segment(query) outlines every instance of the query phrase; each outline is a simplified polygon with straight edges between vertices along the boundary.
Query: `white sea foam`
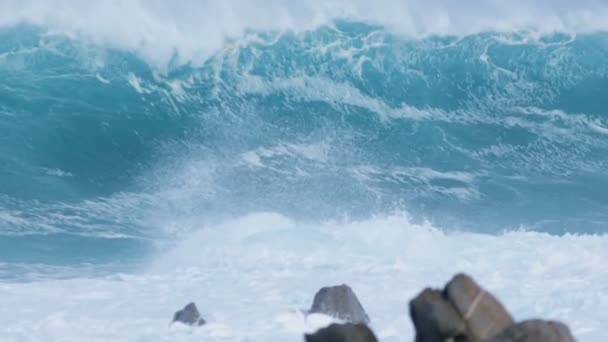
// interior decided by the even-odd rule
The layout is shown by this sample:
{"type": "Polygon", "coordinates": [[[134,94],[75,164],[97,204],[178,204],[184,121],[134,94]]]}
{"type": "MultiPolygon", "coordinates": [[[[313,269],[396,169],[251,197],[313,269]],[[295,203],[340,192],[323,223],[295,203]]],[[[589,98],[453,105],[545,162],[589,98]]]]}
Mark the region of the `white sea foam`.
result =
{"type": "Polygon", "coordinates": [[[73,177],[73,174],[69,172],[59,169],[45,169],[47,174],[47,175],[57,177],[73,177]]]}
{"type": "Polygon", "coordinates": [[[267,148],[260,148],[242,153],[242,158],[248,165],[258,167],[265,167],[264,160],[270,158],[281,156],[288,157],[301,157],[311,162],[318,162],[322,163],[328,160],[328,153],[329,145],[320,143],[316,144],[304,144],[285,143],[267,148]]]}
{"type": "MultiPolygon", "coordinates": [[[[43,280],[35,276],[18,279],[37,281],[29,283],[0,282],[0,340],[118,341],[123,340],[199,340],[300,341],[302,332],[311,331],[332,321],[327,317],[303,315],[318,287],[346,282],[353,286],[373,319],[372,326],[383,341],[411,340],[414,332],[407,316],[407,301],[426,285],[440,286],[456,271],[470,272],[505,302],[518,319],[538,316],[566,321],[581,341],[601,341],[608,314],[608,236],[576,235],[558,236],[522,231],[491,235],[456,232],[449,233],[426,222],[411,222],[404,214],[355,222],[301,223],[276,214],[255,214],[213,227],[197,227],[200,217],[178,218],[155,214],[159,197],[183,212],[200,211],[196,198],[213,198],[219,187],[214,181],[216,165],[206,159],[172,165],[162,172],[161,190],[150,196],[119,195],[107,200],[92,200],[77,204],[47,205],[27,202],[14,209],[0,209],[0,220],[6,227],[1,234],[66,233],[107,238],[147,238],[155,227],[171,236],[183,234],[183,243],[159,257],[150,267],[133,274],[91,278],[90,273],[51,268],[41,273],[62,272],[67,280],[43,280]],[[198,303],[210,324],[200,330],[168,325],[172,312],[192,300],[198,303]],[[104,222],[109,216],[116,219],[101,233],[91,229],[91,222],[104,222]],[[133,227],[147,231],[124,232],[133,227]]],[[[531,37],[500,43],[523,44],[544,32],[567,31],[575,37],[578,32],[608,29],[608,3],[599,0],[485,1],[413,0],[349,1],[343,0],[281,1],[144,1],[8,0],[0,3],[0,28],[23,22],[50,28],[52,34],[63,34],[138,53],[150,62],[163,66],[171,60],[200,62],[222,47],[214,72],[220,76],[223,58],[237,59],[242,41],[271,44],[280,36],[272,36],[269,42],[254,34],[227,45],[226,38],[241,37],[249,30],[305,30],[341,17],[380,24],[399,34],[417,37],[432,34],[467,34],[487,30],[532,30],[531,37]]],[[[583,162],[549,142],[570,142],[574,146],[588,138],[601,139],[608,131],[608,123],[590,116],[532,107],[516,107],[508,116],[491,116],[477,110],[447,110],[386,102],[338,80],[316,75],[295,74],[283,79],[264,79],[246,73],[236,81],[241,94],[284,94],[308,101],[322,101],[337,107],[351,106],[367,109],[383,123],[402,120],[494,125],[525,128],[547,139],[522,147],[499,143],[480,150],[474,157],[494,156],[516,158],[515,164],[564,175],[579,168],[601,169],[590,162],[583,162]]],[[[348,170],[358,179],[371,182],[375,179],[414,184],[430,194],[439,193],[463,200],[478,198],[477,174],[419,167],[354,166],[348,170]]],[[[325,140],[321,143],[283,142],[256,147],[238,154],[238,162],[253,168],[272,168],[276,160],[292,158],[314,165],[330,164],[337,148],[325,140]]],[[[138,94],[163,93],[179,112],[172,100],[188,99],[190,80],[173,80],[154,74],[157,85],[129,72],[126,79],[138,94]]],[[[313,47],[348,61],[358,71],[371,60],[351,45],[338,42],[313,47]]],[[[493,63],[487,49],[479,56],[482,62],[509,77],[516,74],[493,63]]],[[[378,47],[376,32],[371,32],[360,49],[378,47]]],[[[48,176],[71,177],[70,173],[49,168],[48,176]]],[[[0,63],[14,55],[32,51],[22,50],[0,54],[0,63]]],[[[105,85],[115,80],[94,72],[97,80],[105,85]]],[[[562,72],[557,58],[551,72],[562,72]]],[[[412,69],[423,80],[424,74],[412,69]]]]}
{"type": "Polygon", "coordinates": [[[140,79],[132,73],[129,73],[128,78],[127,78],[129,83],[137,92],[141,94],[147,93],[151,92],[149,90],[142,87],[140,79]]]}
{"type": "Polygon", "coordinates": [[[96,73],[95,76],[98,81],[104,84],[110,84],[111,82],[107,79],[102,76],[98,73],[96,73]]]}
{"type": "Polygon", "coordinates": [[[608,29],[608,3],[601,0],[545,0],[533,1],[469,0],[456,2],[448,0],[382,0],[378,1],[356,0],[311,0],[305,1],[271,0],[261,1],[247,0],[203,1],[185,0],[178,3],[167,0],[152,0],[85,2],[74,0],[7,0],[0,3],[0,26],[9,26],[24,22],[50,28],[55,32],[82,37],[118,48],[138,51],[150,61],[165,65],[178,52],[180,61],[199,61],[224,45],[227,38],[239,37],[249,30],[301,31],[327,23],[336,18],[348,18],[382,25],[398,33],[410,36],[422,36],[434,34],[466,34],[489,30],[500,31],[531,30],[535,32],[585,32],[608,29]]]}
{"type": "Polygon", "coordinates": [[[576,235],[554,236],[537,232],[514,231],[496,235],[454,232],[447,233],[427,223],[413,223],[404,215],[377,218],[359,222],[298,223],[277,214],[257,213],[213,227],[206,227],[184,238],[183,242],[159,258],[147,269],[132,275],[116,275],[100,278],[40,281],[29,283],[0,283],[0,334],[4,341],[39,340],[88,341],[174,341],[301,341],[301,334],[327,324],[332,319],[322,316],[307,317],[300,311],[309,307],[315,291],[322,286],[347,282],[354,288],[372,319],[372,327],[383,341],[403,341],[413,339],[413,329],[407,314],[407,301],[425,286],[440,286],[458,271],[468,272],[499,297],[518,319],[541,317],[566,321],[580,341],[604,341],[604,324],[608,319],[608,236],[576,235]],[[209,324],[204,328],[193,329],[169,324],[173,312],[190,301],[196,301],[209,324]]]}

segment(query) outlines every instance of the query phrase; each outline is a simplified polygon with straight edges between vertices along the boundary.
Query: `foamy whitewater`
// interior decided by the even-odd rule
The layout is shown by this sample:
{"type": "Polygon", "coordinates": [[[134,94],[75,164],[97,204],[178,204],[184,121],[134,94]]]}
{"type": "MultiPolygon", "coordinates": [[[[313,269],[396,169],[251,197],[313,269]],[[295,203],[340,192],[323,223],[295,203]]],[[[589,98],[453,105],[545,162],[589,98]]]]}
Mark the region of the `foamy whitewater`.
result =
{"type": "Polygon", "coordinates": [[[426,286],[441,286],[456,272],[468,272],[500,299],[518,320],[539,317],[567,322],[578,341],[605,341],[608,305],[608,4],[604,1],[397,1],[116,1],[108,2],[9,0],[0,5],[0,341],[302,341],[302,335],[332,322],[328,316],[303,314],[319,287],[349,283],[372,319],[371,326],[381,341],[412,341],[414,333],[408,314],[408,301],[426,286]],[[200,328],[169,325],[174,311],[195,300],[208,324],[200,328]]]}

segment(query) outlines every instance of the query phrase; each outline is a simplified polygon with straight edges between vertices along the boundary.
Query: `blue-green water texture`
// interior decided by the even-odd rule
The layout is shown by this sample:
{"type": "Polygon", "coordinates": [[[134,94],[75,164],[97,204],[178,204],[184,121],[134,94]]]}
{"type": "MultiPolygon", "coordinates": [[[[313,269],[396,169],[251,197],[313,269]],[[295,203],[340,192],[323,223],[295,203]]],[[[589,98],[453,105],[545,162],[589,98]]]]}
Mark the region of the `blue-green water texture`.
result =
{"type": "Polygon", "coordinates": [[[138,263],[184,234],[221,220],[254,212],[274,212],[307,222],[362,219],[401,211],[448,231],[466,230],[493,234],[520,229],[559,234],[603,234],[608,232],[608,33],[532,35],[528,32],[504,33],[488,32],[465,36],[403,37],[379,26],[346,21],[339,21],[304,32],[248,32],[244,37],[227,41],[221,50],[189,63],[179,63],[179,50],[167,65],[150,64],[143,54],[95,44],[83,39],[51,34],[39,27],[20,25],[0,29],[0,277],[14,277],[32,267],[59,269],[76,265],[86,269],[127,268],[138,263]]]}

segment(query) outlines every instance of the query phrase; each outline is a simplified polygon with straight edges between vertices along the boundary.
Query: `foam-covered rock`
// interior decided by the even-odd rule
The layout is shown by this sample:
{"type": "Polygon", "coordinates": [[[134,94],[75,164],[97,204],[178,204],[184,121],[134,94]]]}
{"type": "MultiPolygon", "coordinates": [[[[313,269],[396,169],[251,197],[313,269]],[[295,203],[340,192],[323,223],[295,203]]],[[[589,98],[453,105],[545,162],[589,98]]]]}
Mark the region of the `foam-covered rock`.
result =
{"type": "Polygon", "coordinates": [[[192,303],[187,304],[184,308],[178,311],[174,314],[172,323],[177,322],[188,325],[196,325],[200,326],[205,324],[206,322],[200,315],[195,303],[191,302],[192,303]]]}
{"type": "Polygon", "coordinates": [[[325,328],[319,330],[313,334],[305,334],[305,342],[377,342],[377,339],[369,327],[364,324],[352,324],[332,324],[325,328]]]}
{"type": "Polygon", "coordinates": [[[564,324],[559,322],[539,320],[528,320],[510,326],[494,337],[488,340],[488,342],[574,342],[575,340],[567,326],[564,324]]]}
{"type": "Polygon", "coordinates": [[[409,307],[412,320],[416,330],[416,342],[439,342],[449,340],[459,340],[467,336],[465,323],[460,315],[455,308],[447,299],[442,291],[430,289],[427,288],[411,301],[409,307]]]}
{"type": "Polygon", "coordinates": [[[449,300],[458,312],[466,324],[469,335],[473,340],[485,340],[494,336],[514,324],[513,318],[511,316],[503,306],[493,295],[482,288],[470,277],[464,274],[457,274],[446,286],[444,291],[448,300],[449,300]]]}
{"type": "Polygon", "coordinates": [[[347,285],[344,284],[339,286],[324,287],[317,292],[314,298],[310,313],[322,313],[342,320],[351,323],[369,323],[370,319],[352,289],[347,285]]]}

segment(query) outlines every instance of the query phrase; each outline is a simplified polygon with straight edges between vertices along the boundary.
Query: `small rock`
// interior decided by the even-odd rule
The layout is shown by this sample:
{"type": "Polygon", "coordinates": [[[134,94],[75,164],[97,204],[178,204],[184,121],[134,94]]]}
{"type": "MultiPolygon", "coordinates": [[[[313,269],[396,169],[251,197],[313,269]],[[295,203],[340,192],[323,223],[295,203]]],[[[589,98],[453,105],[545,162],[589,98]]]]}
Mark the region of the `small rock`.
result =
{"type": "Polygon", "coordinates": [[[481,288],[472,278],[464,274],[457,274],[446,286],[445,291],[447,298],[454,306],[465,322],[470,338],[474,340],[485,340],[496,335],[514,323],[511,316],[497,299],[490,293],[481,288]]]}
{"type": "Polygon", "coordinates": [[[192,302],[188,304],[182,309],[174,313],[172,324],[174,322],[179,322],[188,325],[196,325],[200,326],[205,324],[207,322],[202,318],[201,318],[200,314],[195,304],[192,302]]]}
{"type": "Polygon", "coordinates": [[[559,322],[539,320],[531,320],[518,323],[513,325],[504,330],[496,336],[488,340],[488,342],[575,342],[575,340],[567,326],[564,324],[559,322]]]}
{"type": "Polygon", "coordinates": [[[368,326],[364,324],[331,324],[329,327],[323,328],[312,334],[305,334],[305,342],[377,342],[378,340],[368,326]]]}
{"type": "Polygon", "coordinates": [[[351,323],[369,323],[370,319],[360,303],[352,289],[346,285],[339,285],[341,286],[325,287],[317,292],[314,298],[310,313],[322,313],[345,321],[351,323]]]}
{"type": "Polygon", "coordinates": [[[441,342],[452,339],[456,341],[466,340],[466,326],[460,315],[453,306],[447,299],[442,291],[430,289],[427,288],[411,301],[409,306],[411,318],[414,324],[416,331],[416,342],[441,342]]]}

